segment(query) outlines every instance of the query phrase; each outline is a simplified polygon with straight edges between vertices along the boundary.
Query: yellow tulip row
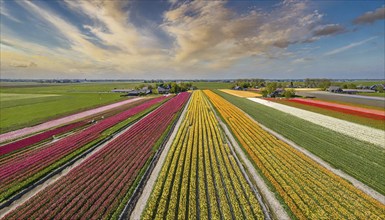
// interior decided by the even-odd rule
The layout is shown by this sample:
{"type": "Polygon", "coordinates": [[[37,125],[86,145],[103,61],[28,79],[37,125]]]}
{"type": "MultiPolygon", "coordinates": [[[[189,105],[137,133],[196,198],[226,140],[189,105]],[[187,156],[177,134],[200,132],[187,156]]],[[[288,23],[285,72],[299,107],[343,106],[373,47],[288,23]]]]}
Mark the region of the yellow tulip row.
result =
{"type": "Polygon", "coordinates": [[[202,91],[195,91],[192,95],[190,104],[185,117],[172,144],[144,212],[143,211],[142,219],[159,219],[163,218],[172,219],[176,218],[181,219],[228,219],[232,218],[241,219],[264,219],[264,215],[256,197],[241,171],[233,156],[207,98],[202,91]]]}
{"type": "Polygon", "coordinates": [[[235,90],[229,89],[221,89],[221,91],[225,92],[232,95],[239,96],[237,97],[249,98],[262,97],[262,95],[261,94],[248,91],[235,90]]]}
{"type": "Polygon", "coordinates": [[[242,111],[226,100],[211,91],[205,90],[205,93],[220,113],[241,144],[255,163],[257,167],[272,185],[293,213],[299,219],[317,219],[321,218],[328,219],[385,219],[385,206],[379,202],[356,188],[345,180],[323,167],[302,153],[265,131],[260,127],[242,111]]]}

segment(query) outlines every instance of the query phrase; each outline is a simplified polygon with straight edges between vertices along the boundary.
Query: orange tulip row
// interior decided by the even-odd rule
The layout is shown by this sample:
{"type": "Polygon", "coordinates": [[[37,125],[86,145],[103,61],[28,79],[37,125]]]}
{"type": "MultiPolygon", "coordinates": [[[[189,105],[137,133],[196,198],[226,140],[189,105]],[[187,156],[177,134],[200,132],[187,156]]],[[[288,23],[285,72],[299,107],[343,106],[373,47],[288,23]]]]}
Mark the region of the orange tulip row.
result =
{"type": "Polygon", "coordinates": [[[321,218],[332,219],[384,219],[385,215],[385,206],[379,202],[356,188],[345,180],[323,167],[302,153],[265,131],[242,111],[226,100],[211,91],[205,90],[206,94],[225,120],[227,124],[255,164],[256,166],[275,189],[294,215],[299,219],[317,219],[321,218]]]}
{"type": "Polygon", "coordinates": [[[243,175],[230,150],[207,98],[202,91],[195,91],[185,117],[174,140],[166,159],[142,217],[144,219],[157,219],[164,218],[171,219],[175,218],[182,219],[222,219],[238,218],[241,219],[263,219],[264,217],[262,210],[254,193],[243,175]]]}

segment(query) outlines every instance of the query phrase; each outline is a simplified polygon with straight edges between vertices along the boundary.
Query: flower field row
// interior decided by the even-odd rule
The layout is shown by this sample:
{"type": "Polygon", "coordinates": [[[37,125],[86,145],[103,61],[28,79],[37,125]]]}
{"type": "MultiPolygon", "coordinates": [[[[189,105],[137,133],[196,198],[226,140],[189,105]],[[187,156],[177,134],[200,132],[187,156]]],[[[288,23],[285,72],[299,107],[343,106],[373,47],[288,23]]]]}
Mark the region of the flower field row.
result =
{"type": "Polygon", "coordinates": [[[77,122],[60,127],[40,133],[20,140],[0,146],[0,156],[4,155],[23,148],[29,146],[33,145],[47,139],[52,137],[52,136],[68,132],[69,131],[82,127],[88,123],[85,121],[80,121],[78,122],[77,122]]]}
{"type": "Polygon", "coordinates": [[[222,91],[226,93],[240,97],[249,98],[257,97],[261,97],[262,95],[260,94],[248,91],[235,90],[229,89],[223,89],[219,90],[222,91]]]}
{"type": "Polygon", "coordinates": [[[90,143],[100,137],[103,131],[130,117],[135,115],[163,101],[166,97],[162,96],[151,100],[113,116],[105,119],[81,131],[39,148],[24,152],[22,154],[10,157],[0,161],[0,202],[4,201],[10,196],[43,175],[47,173],[54,168],[53,166],[56,162],[64,159],[69,160],[68,155],[72,154],[84,146],[90,143]]]}
{"type": "Polygon", "coordinates": [[[346,181],[320,165],[311,159],[284,142],[276,138],[262,129],[251,119],[247,115],[232,104],[221,97],[210,91],[205,91],[214,105],[220,113],[240,143],[253,161],[256,167],[269,183],[291,211],[294,216],[299,219],[382,219],[385,215],[385,206],[376,200],[365,194],[346,181]]]}
{"type": "Polygon", "coordinates": [[[281,111],[295,116],[308,121],[324,127],[360,140],[368,142],[385,148],[385,132],[382,130],[376,129],[361,125],[342,120],[328,116],[304,110],[273,102],[267,100],[256,98],[250,98],[248,99],[257,103],[262,104],[281,111]]]}
{"type": "Polygon", "coordinates": [[[263,219],[264,215],[255,194],[243,175],[228,145],[206,97],[202,91],[195,91],[193,95],[185,117],[172,144],[147,204],[146,208],[142,215],[142,219],[229,219],[233,218],[246,219],[263,219]]]}
{"type": "Polygon", "coordinates": [[[289,100],[290,102],[294,102],[312,106],[314,106],[322,108],[336,111],[359,116],[376,119],[379,120],[385,120],[385,111],[376,110],[372,109],[358,107],[339,104],[322,101],[316,100],[302,99],[298,98],[294,98],[289,100]]]}
{"type": "Polygon", "coordinates": [[[18,138],[34,133],[54,127],[69,123],[92,115],[112,109],[120,106],[140,100],[141,98],[133,98],[135,99],[130,99],[104,106],[89,110],[71,115],[61,118],[49,121],[38,125],[17,130],[9,132],[2,134],[0,134],[0,138],[1,142],[14,139],[18,138]]]}
{"type": "Polygon", "coordinates": [[[124,207],[131,195],[135,180],[139,178],[142,169],[155,152],[154,145],[162,135],[189,98],[189,93],[181,93],[167,102],[134,125],[122,134],[114,139],[101,149],[65,176],[36,195],[5,217],[5,219],[99,219],[118,216],[124,207]]]}

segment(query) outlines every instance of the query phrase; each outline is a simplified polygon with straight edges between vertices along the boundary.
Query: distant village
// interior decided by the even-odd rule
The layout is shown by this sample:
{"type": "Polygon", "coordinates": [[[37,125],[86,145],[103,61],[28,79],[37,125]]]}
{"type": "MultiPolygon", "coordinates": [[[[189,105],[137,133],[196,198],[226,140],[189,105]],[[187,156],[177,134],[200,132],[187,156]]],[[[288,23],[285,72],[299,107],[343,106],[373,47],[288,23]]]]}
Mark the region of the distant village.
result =
{"type": "Polygon", "coordinates": [[[142,96],[150,94],[162,94],[177,93],[197,89],[197,87],[193,86],[192,83],[186,83],[182,82],[178,83],[174,82],[170,82],[168,83],[156,83],[154,88],[151,84],[147,85],[143,84],[133,89],[122,89],[114,88],[111,92],[119,93],[123,93],[122,96],[142,96]]]}

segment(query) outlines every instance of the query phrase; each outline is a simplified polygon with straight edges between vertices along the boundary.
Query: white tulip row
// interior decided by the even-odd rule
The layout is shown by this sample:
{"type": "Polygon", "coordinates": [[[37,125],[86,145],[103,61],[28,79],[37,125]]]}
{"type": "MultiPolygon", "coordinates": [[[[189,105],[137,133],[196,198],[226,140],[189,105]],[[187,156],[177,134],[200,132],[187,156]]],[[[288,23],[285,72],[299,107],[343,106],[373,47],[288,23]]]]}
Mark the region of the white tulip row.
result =
{"type": "Polygon", "coordinates": [[[285,105],[262,99],[258,98],[248,98],[249,100],[265,105],[292,115],[308,121],[330,129],[337,132],[350,136],[359,140],[365,141],[385,148],[385,131],[365,126],[350,122],[313,112],[285,105]]]}

